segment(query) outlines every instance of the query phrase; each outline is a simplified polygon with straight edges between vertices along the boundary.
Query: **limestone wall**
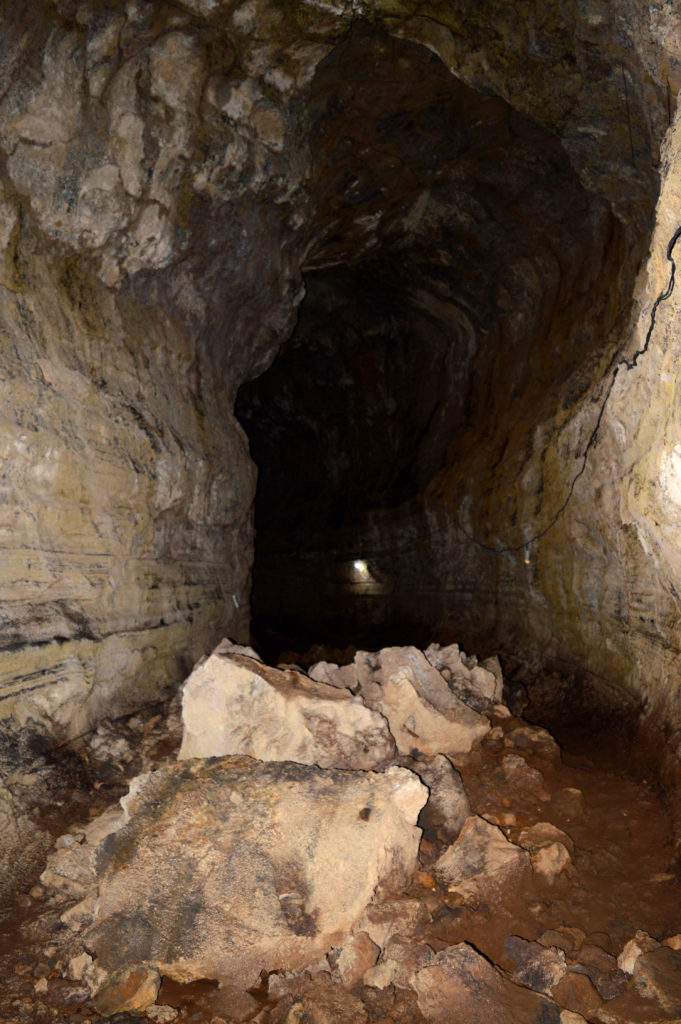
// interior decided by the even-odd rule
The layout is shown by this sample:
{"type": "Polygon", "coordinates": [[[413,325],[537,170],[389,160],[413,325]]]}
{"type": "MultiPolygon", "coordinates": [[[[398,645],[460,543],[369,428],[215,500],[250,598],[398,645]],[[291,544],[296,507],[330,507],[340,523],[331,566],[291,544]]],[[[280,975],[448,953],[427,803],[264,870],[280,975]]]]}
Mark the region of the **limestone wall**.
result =
{"type": "Polygon", "coordinates": [[[196,354],[179,325],[151,310],[146,317],[132,316],[125,302],[96,289],[76,301],[47,259],[36,255],[31,269],[0,290],[2,501],[0,505],[1,578],[0,583],[0,714],[49,719],[68,733],[83,730],[95,717],[132,707],[178,677],[222,631],[247,636],[250,555],[252,539],[250,507],[256,479],[244,437],[227,408],[199,408],[200,378],[196,371],[196,354]]]}
{"type": "MultiPolygon", "coordinates": [[[[99,715],[124,710],[183,675],[189,662],[222,634],[246,637],[255,471],[232,410],[239,384],[262,373],[294,326],[306,268],[352,262],[360,251],[381,260],[385,241],[402,232],[396,250],[432,255],[433,279],[451,274],[450,246],[432,249],[428,235],[409,248],[425,218],[444,223],[453,209],[460,213],[461,247],[475,230],[476,204],[431,198],[438,171],[423,160],[423,180],[397,157],[376,170],[396,187],[367,189],[344,172],[342,150],[323,141],[326,114],[342,105],[342,43],[363,32],[389,52],[393,37],[425,46],[451,74],[530,117],[561,146],[583,188],[619,225],[602,244],[631,257],[619,274],[589,338],[593,359],[555,393],[557,411],[517,430],[498,470],[491,447],[481,461],[474,444],[456,468],[448,457],[423,481],[416,505],[394,510],[390,525],[379,506],[355,532],[395,555],[394,572],[430,579],[434,629],[480,599],[493,636],[522,626],[544,650],[644,692],[635,678],[649,658],[667,696],[676,650],[676,449],[672,302],[660,312],[671,341],[660,363],[641,359],[642,374],[622,373],[569,510],[524,560],[517,543],[544,531],[561,505],[593,428],[609,367],[625,338],[630,282],[645,245],[659,177],[658,157],[681,80],[676,17],[632,0],[614,10],[599,3],[549,5],[539,17],[529,1],[502,18],[497,4],[310,3],[188,1],[167,5],[134,0],[124,6],[54,0],[31,6],[7,0],[0,7],[0,355],[2,479],[0,510],[0,715],[49,720],[59,733],[76,734],[99,715]],[[624,640],[624,606],[633,608],[624,640]]],[[[669,269],[663,255],[674,215],[660,212],[650,276],[640,285],[641,327],[669,269]]],[[[671,161],[662,210],[674,210],[675,164],[671,161]]],[[[361,47],[355,51],[357,82],[375,62],[361,47]]],[[[437,317],[443,337],[451,323],[470,325],[457,314],[437,317]]],[[[551,344],[582,344],[570,325],[551,344]]],[[[437,288],[423,300],[427,316],[440,309],[437,288]]],[[[444,435],[427,448],[433,460],[448,448],[444,435]]],[[[372,157],[359,136],[353,144],[368,167],[372,157]]],[[[506,217],[494,215],[491,236],[503,234],[506,217]]],[[[507,371],[497,366],[489,381],[503,386],[507,371]]],[[[526,142],[537,134],[507,118],[526,142]]],[[[428,152],[429,130],[414,145],[428,152]]],[[[537,263],[557,264],[548,250],[537,263]]]]}

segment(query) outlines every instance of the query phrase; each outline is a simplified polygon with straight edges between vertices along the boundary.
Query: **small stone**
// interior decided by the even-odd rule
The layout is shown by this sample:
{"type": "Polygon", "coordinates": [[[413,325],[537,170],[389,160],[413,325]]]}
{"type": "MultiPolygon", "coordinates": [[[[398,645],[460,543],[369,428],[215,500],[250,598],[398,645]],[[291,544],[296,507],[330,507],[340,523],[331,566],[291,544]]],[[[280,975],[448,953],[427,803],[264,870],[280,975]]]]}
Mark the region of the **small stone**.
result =
{"type": "Polygon", "coordinates": [[[380,954],[380,949],[371,939],[367,933],[362,931],[351,936],[345,942],[336,959],[335,970],[342,984],[347,988],[351,988],[362,979],[366,971],[373,967],[376,963],[380,954]]]}
{"type": "Polygon", "coordinates": [[[602,1000],[599,994],[588,975],[568,970],[552,990],[551,995],[558,1004],[570,1011],[590,1016],[602,1006],[602,1000]]]}
{"type": "Polygon", "coordinates": [[[283,1024],[364,1024],[367,1020],[367,1012],[361,1000],[347,991],[339,985],[333,983],[328,976],[320,975],[307,986],[303,995],[295,1001],[284,1020],[283,1024]]]}
{"type": "Polygon", "coordinates": [[[636,989],[641,995],[658,1003],[666,1012],[676,1016],[681,1016],[681,952],[666,946],[660,946],[654,950],[642,953],[636,960],[633,973],[633,982],[636,989]]]}
{"type": "Polygon", "coordinates": [[[503,678],[498,658],[493,657],[478,666],[476,658],[467,658],[456,643],[442,648],[437,644],[431,644],[424,653],[429,663],[440,672],[447,681],[450,689],[461,700],[476,711],[482,711],[501,700],[503,684],[503,678]]]}
{"type": "Polygon", "coordinates": [[[48,989],[48,981],[46,977],[42,977],[34,984],[34,989],[37,994],[43,994],[47,993],[48,989]]]}
{"type": "Polygon", "coordinates": [[[572,855],[574,851],[574,843],[569,835],[549,822],[540,822],[530,827],[521,829],[515,841],[522,847],[532,854],[547,846],[557,842],[561,843],[572,855]]]}
{"type": "Polygon", "coordinates": [[[144,965],[135,965],[117,971],[110,975],[93,999],[93,1004],[98,1013],[105,1017],[126,1011],[144,1011],[155,1002],[160,986],[160,976],[158,971],[144,965]]]}
{"type": "Polygon", "coordinates": [[[651,951],[661,945],[645,931],[637,931],[634,937],[626,943],[621,953],[618,958],[617,963],[620,970],[629,975],[633,974],[635,965],[638,958],[642,953],[651,951]]]}
{"type": "Polygon", "coordinates": [[[563,949],[566,953],[573,954],[582,946],[586,939],[586,934],[580,929],[567,926],[561,926],[557,928],[545,931],[539,938],[539,942],[544,945],[557,947],[563,949]]]}
{"type": "Polygon", "coordinates": [[[543,880],[550,884],[554,883],[560,874],[572,864],[569,852],[561,842],[555,842],[538,850],[531,858],[532,868],[543,880]]]}
{"type": "Polygon", "coordinates": [[[502,758],[501,769],[505,780],[513,786],[515,791],[521,790],[536,795],[544,791],[544,777],[540,771],[528,765],[524,757],[514,753],[509,753],[502,758]]]}
{"type": "Polygon", "coordinates": [[[399,752],[410,756],[467,753],[490,730],[490,722],[453,693],[439,672],[426,659],[423,653],[412,647],[396,648],[384,648],[380,653],[380,686],[362,684],[360,692],[367,704],[381,713],[387,720],[399,752]]]}
{"type": "Polygon", "coordinates": [[[434,877],[430,872],[419,870],[414,874],[414,882],[429,889],[434,889],[436,884],[434,877]]]}
{"type": "Polygon", "coordinates": [[[565,975],[567,970],[564,951],[556,948],[549,948],[535,942],[528,941],[519,936],[509,936],[504,943],[504,953],[518,965],[512,977],[514,982],[521,984],[535,991],[549,995],[565,975]]]}
{"type": "Polygon", "coordinates": [[[68,975],[73,981],[82,981],[86,970],[93,962],[92,957],[84,952],[70,959],[68,967],[68,975]]]}
{"type": "Polygon", "coordinates": [[[506,732],[505,745],[514,747],[519,750],[529,751],[554,761],[560,761],[560,748],[555,740],[548,731],[540,727],[525,725],[520,725],[506,732]]]}
{"type": "Polygon", "coordinates": [[[380,948],[384,948],[392,935],[398,934],[404,936],[418,935],[431,920],[431,915],[422,900],[405,897],[369,905],[360,926],[380,948]]]}
{"type": "Polygon", "coordinates": [[[582,817],[584,810],[583,794],[578,788],[572,787],[565,787],[557,792],[552,798],[552,802],[557,812],[563,815],[569,819],[578,819],[582,817]]]}
{"type": "Polygon", "coordinates": [[[629,978],[618,968],[616,958],[610,954],[603,948],[592,942],[585,942],[574,956],[575,963],[572,968],[576,972],[581,971],[588,975],[601,997],[606,1000],[613,999],[624,991],[629,978]]]}
{"type": "Polygon", "coordinates": [[[170,1024],[179,1016],[179,1011],[170,1005],[152,1005],[145,1010],[145,1015],[156,1024],[170,1024]]]}
{"type": "Polygon", "coordinates": [[[322,661],[317,663],[310,668],[308,672],[309,677],[315,681],[339,688],[354,691],[358,685],[357,677],[354,665],[346,665],[341,667],[335,664],[322,661]]]}
{"type": "Polygon", "coordinates": [[[662,941],[661,945],[677,950],[681,950],[681,934],[677,934],[667,938],[662,941]]]}
{"type": "Polygon", "coordinates": [[[434,956],[433,950],[424,942],[397,935],[389,940],[377,964],[366,971],[364,975],[364,982],[368,987],[385,988],[392,984],[398,988],[410,988],[417,971],[432,961],[434,956]]]}

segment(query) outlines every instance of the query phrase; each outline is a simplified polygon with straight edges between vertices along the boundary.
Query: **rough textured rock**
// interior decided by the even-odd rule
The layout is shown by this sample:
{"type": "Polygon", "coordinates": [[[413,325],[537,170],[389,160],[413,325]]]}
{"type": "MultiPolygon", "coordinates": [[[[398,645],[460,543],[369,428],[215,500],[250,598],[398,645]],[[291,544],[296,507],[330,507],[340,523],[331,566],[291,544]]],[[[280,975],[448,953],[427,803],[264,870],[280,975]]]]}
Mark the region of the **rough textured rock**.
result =
{"type": "Polygon", "coordinates": [[[144,1011],[155,1002],[160,986],[160,976],[157,970],[143,966],[133,966],[111,974],[92,1001],[98,1013],[104,1017],[127,1011],[144,1011]]]}
{"type": "Polygon", "coordinates": [[[395,745],[384,718],[344,690],[317,682],[298,672],[273,669],[240,654],[222,653],[220,647],[213,655],[197,667],[184,685],[182,702],[184,730],[180,758],[205,757],[240,754],[262,760],[283,761],[288,760],[320,766],[364,770],[373,768],[388,760],[394,753],[395,745]]]}
{"type": "Polygon", "coordinates": [[[458,838],[441,856],[435,863],[433,870],[450,891],[459,893],[467,902],[475,903],[482,899],[501,901],[505,892],[518,883],[520,877],[529,870],[530,858],[526,852],[508,841],[500,829],[477,816],[472,816],[465,822],[458,838]]]}
{"type": "Polygon", "coordinates": [[[633,984],[640,994],[658,1003],[666,1013],[677,1016],[681,1015],[681,952],[661,946],[651,951],[643,952],[637,959],[633,969],[633,984]]]}
{"type": "Polygon", "coordinates": [[[428,833],[434,832],[443,842],[451,842],[457,838],[465,821],[471,814],[470,803],[461,776],[445,755],[438,755],[430,760],[417,762],[414,769],[429,790],[428,800],[419,817],[419,825],[428,833]]]}
{"type": "Polygon", "coordinates": [[[515,985],[468,944],[463,943],[447,949],[437,955],[432,964],[421,969],[414,980],[419,1007],[427,1020],[437,1024],[451,1024],[453,1016],[474,1024],[560,1024],[560,1008],[544,997],[515,985]]]}
{"type": "Polygon", "coordinates": [[[538,943],[528,941],[519,936],[509,936],[504,945],[504,953],[518,965],[512,976],[513,981],[532,989],[533,991],[551,995],[554,989],[565,976],[567,971],[565,955],[561,949],[548,948],[538,943]]]}
{"type": "Polygon", "coordinates": [[[361,981],[365,973],[375,965],[380,953],[380,949],[370,938],[366,932],[361,931],[347,938],[337,956],[332,957],[334,970],[342,984],[349,989],[361,981]]]}
{"type": "Polygon", "coordinates": [[[124,811],[120,808],[114,808],[95,818],[87,827],[75,834],[71,833],[65,835],[56,841],[56,849],[47,859],[47,865],[41,876],[41,880],[46,886],[80,900],[89,896],[94,887],[96,876],[94,857],[97,847],[107,836],[121,828],[125,820],[124,811]]]}
{"type": "Polygon", "coordinates": [[[414,827],[427,793],[417,777],[403,769],[391,768],[383,774],[326,770],[289,763],[264,763],[245,758],[225,758],[208,761],[187,761],[136,780],[124,805],[130,821],[98,848],[99,892],[96,919],[88,940],[106,970],[142,962],[180,981],[211,977],[246,990],[257,982],[261,970],[303,967],[316,959],[351,932],[378,891],[398,890],[408,882],[415,866],[420,831],[414,827]]]}
{"type": "Polygon", "coordinates": [[[365,1024],[368,1019],[367,1011],[360,999],[328,980],[320,978],[314,980],[304,995],[295,1001],[284,1019],[283,1024],[345,1024],[365,1024]]]}
{"type": "Polygon", "coordinates": [[[399,753],[406,754],[453,754],[466,752],[490,730],[489,721],[471,709],[452,693],[442,675],[428,663],[423,653],[412,647],[383,649],[376,657],[377,663],[372,676],[360,684],[360,694],[368,705],[379,711],[387,719],[399,753]]]}
{"type": "Polygon", "coordinates": [[[431,644],[424,653],[428,661],[441,672],[454,693],[476,710],[481,710],[502,700],[503,678],[498,659],[490,659],[490,667],[476,664],[468,665],[466,657],[460,650],[458,644],[441,647],[436,644],[431,644]]]}
{"type": "Polygon", "coordinates": [[[533,869],[543,880],[550,884],[554,883],[558,877],[570,867],[571,861],[568,849],[560,842],[555,842],[543,846],[530,856],[533,869]]]}
{"type": "Polygon", "coordinates": [[[616,959],[601,947],[590,943],[584,943],[574,955],[573,971],[582,971],[589,977],[600,996],[605,1000],[610,1000],[621,994],[624,990],[628,980],[626,976],[618,967],[616,959]]]}
{"type": "Polygon", "coordinates": [[[520,829],[514,837],[514,841],[532,854],[555,843],[561,843],[571,854],[574,850],[574,843],[569,835],[549,822],[539,822],[532,826],[520,829]]]}
{"type": "Polygon", "coordinates": [[[618,958],[617,962],[618,968],[626,974],[633,975],[635,965],[638,958],[642,953],[651,951],[661,945],[644,931],[639,930],[633,938],[627,942],[618,958]]]}
{"type": "Polygon", "coordinates": [[[391,937],[385,944],[378,963],[367,971],[364,976],[365,985],[382,989],[392,985],[398,988],[407,988],[412,987],[415,976],[420,969],[433,961],[435,955],[433,949],[426,944],[417,940],[398,935],[391,937]]]}
{"type": "Polygon", "coordinates": [[[361,927],[380,948],[385,947],[393,935],[408,936],[417,936],[430,921],[430,914],[422,902],[416,899],[403,897],[395,900],[387,900],[369,906],[361,922],[361,927]]]}

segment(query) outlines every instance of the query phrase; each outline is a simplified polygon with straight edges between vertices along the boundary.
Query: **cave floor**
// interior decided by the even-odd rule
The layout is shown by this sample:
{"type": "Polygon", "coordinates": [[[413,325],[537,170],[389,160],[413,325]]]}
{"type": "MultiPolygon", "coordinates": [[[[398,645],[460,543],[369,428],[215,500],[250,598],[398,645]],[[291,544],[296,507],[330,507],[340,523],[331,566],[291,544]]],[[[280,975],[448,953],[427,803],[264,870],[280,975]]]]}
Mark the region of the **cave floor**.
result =
{"type": "MultiPolygon", "coordinates": [[[[504,948],[509,935],[535,940],[551,931],[551,942],[584,964],[583,985],[564,995],[561,1005],[590,1021],[613,1022],[679,1020],[633,990],[628,977],[617,970],[616,958],[639,929],[660,941],[681,933],[681,883],[673,868],[674,852],[669,815],[651,780],[636,778],[600,744],[591,756],[563,754],[547,735],[509,713],[492,718],[492,730],[472,753],[453,759],[463,778],[473,812],[500,826],[512,842],[523,830],[542,821],[563,830],[572,842],[570,864],[550,884],[537,875],[497,897],[468,902],[437,884],[429,869],[445,848],[434,833],[424,833],[420,849],[420,868],[407,895],[422,900],[430,919],[417,937],[436,952],[464,940],[512,976],[517,965],[504,948]]],[[[0,911],[0,1020],[8,1024],[100,1021],[86,989],[70,967],[74,934],[59,917],[74,902],[36,882],[0,911]]],[[[55,838],[98,815],[127,791],[128,781],[137,774],[173,761],[181,739],[178,701],[105,724],[73,750],[84,765],[78,779],[45,816],[55,838]]],[[[183,986],[165,979],[152,1014],[117,1013],[109,1021],[175,1020],[180,1024],[229,1024],[236,1019],[218,988],[209,982],[183,986]]],[[[383,990],[360,985],[352,991],[363,1002],[368,1022],[422,1022],[413,992],[391,986],[383,990]]],[[[248,1018],[266,1024],[300,1019],[287,1015],[294,996],[316,982],[303,974],[290,983],[288,997],[275,1003],[262,994],[259,1010],[248,1018]]],[[[347,1019],[320,1009],[313,1023],[347,1019]]]]}

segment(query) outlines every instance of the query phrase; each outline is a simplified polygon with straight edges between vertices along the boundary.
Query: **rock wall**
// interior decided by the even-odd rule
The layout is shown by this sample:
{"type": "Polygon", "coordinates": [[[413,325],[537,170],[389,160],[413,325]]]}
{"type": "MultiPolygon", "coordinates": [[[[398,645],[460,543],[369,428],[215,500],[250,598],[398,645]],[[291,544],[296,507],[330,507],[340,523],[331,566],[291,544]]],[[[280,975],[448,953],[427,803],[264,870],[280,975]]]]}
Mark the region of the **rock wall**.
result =
{"type": "MultiPolygon", "coordinates": [[[[17,5],[5,4],[2,13],[1,189],[3,249],[0,297],[3,474],[0,537],[4,570],[0,603],[0,716],[44,723],[59,736],[79,734],[102,714],[117,714],[153,697],[184,674],[200,652],[227,631],[244,639],[248,632],[254,474],[245,435],[231,413],[232,396],[239,381],[287,327],[293,307],[277,233],[278,213],[265,213],[228,181],[222,203],[210,178],[211,158],[198,145],[212,118],[221,118],[210,66],[210,46],[189,15],[132,4],[125,13],[112,9],[47,5],[27,17],[17,5]]],[[[234,137],[225,117],[224,129],[210,134],[214,147],[229,145],[246,161],[249,142],[234,137]]],[[[228,154],[216,170],[228,177],[233,169],[228,154]]],[[[219,46],[220,61],[228,63],[229,50],[219,46]]]]}
{"type": "MultiPolygon", "coordinates": [[[[46,1],[32,10],[7,0],[0,9],[0,295],[3,474],[0,537],[5,565],[0,602],[0,715],[48,722],[61,734],[74,735],[102,714],[126,710],[182,676],[189,662],[223,633],[246,639],[255,472],[232,407],[240,384],[263,373],[293,329],[304,291],[302,275],[342,268],[360,284],[368,260],[380,268],[390,301],[413,288],[420,261],[427,281],[410,313],[418,342],[430,326],[451,348],[437,373],[447,382],[437,408],[419,391],[415,463],[360,515],[320,540],[303,523],[309,549],[351,564],[359,547],[389,560],[398,605],[428,589],[418,613],[436,628],[452,624],[465,641],[533,635],[543,663],[571,660],[609,686],[644,696],[637,674],[650,659],[662,681],[652,704],[671,708],[676,615],[674,571],[676,441],[671,413],[666,427],[634,426],[628,387],[643,388],[633,404],[645,418],[660,400],[658,373],[620,373],[596,438],[593,430],[618,352],[633,350],[670,267],[664,257],[677,174],[670,142],[650,279],[640,278],[632,335],[626,333],[635,274],[647,246],[660,175],[659,156],[681,78],[675,13],[631,0],[615,12],[601,4],[516,4],[509,19],[492,3],[402,4],[394,0],[288,3],[183,0],[178,4],[46,1]],[[545,177],[586,245],[546,230],[537,255],[519,253],[500,289],[494,274],[530,223],[552,224],[550,188],[533,207],[533,188],[545,177]],[[489,142],[489,172],[478,192],[454,171],[489,142]],[[375,124],[354,104],[377,67],[382,68],[375,124]],[[456,80],[483,97],[451,100],[445,124],[437,123],[440,97],[456,80]],[[468,343],[484,352],[482,379],[464,363],[468,343]],[[462,117],[464,108],[489,118],[487,135],[462,117]],[[469,390],[454,415],[447,402],[456,384],[469,390]],[[526,219],[508,218],[507,182],[526,219]],[[440,138],[450,138],[448,178],[440,162],[440,138]],[[491,401],[491,439],[478,431],[491,401]],[[475,311],[490,307],[497,319],[479,324],[475,311]],[[581,473],[565,515],[560,511],[577,473],[581,473]],[[469,412],[478,434],[461,436],[469,412]],[[495,399],[507,385],[518,402],[495,399]],[[661,492],[664,517],[650,519],[661,492]],[[499,339],[505,362],[491,358],[499,339]]],[[[388,430],[389,444],[402,446],[404,435],[388,430]]]]}
{"type": "MultiPolygon", "coordinates": [[[[334,235],[307,256],[312,308],[303,307],[292,342],[242,406],[254,446],[265,429],[256,422],[275,406],[268,424],[284,450],[314,452],[300,471],[295,502],[274,470],[269,486],[291,504],[292,543],[261,511],[263,563],[255,571],[263,624],[285,644],[288,630],[325,622],[325,638],[340,644],[383,627],[410,628],[412,640],[459,637],[469,646],[506,653],[514,664],[548,680],[537,700],[606,713],[623,724],[635,718],[664,736],[655,746],[673,756],[679,747],[677,530],[678,464],[674,398],[676,298],[667,251],[677,229],[679,167],[674,122],[679,65],[674,24],[657,10],[632,4],[625,18],[594,4],[547,13],[540,26],[531,11],[514,11],[513,25],[482,7],[466,14],[456,5],[430,5],[402,23],[392,7],[391,28],[404,38],[421,39],[463,81],[503,98],[557,135],[586,194],[606,201],[617,223],[598,235],[592,206],[591,242],[581,249],[560,239],[545,211],[525,217],[525,240],[543,224],[550,240],[536,242],[534,252],[495,262],[492,244],[479,257],[475,246],[490,224],[508,258],[518,202],[500,187],[461,214],[473,188],[464,184],[441,219],[451,233],[445,245],[431,225],[417,248],[416,211],[432,218],[434,185],[411,207],[396,250],[384,218],[370,240],[349,225],[352,194],[335,205],[334,235]],[[283,372],[294,363],[320,366],[344,363],[307,388],[283,372]],[[354,411],[329,445],[325,416],[333,395],[354,411]],[[431,366],[433,389],[445,392],[434,408],[424,408],[420,387],[431,366]],[[428,345],[420,344],[414,311],[426,308],[431,328],[428,345]],[[543,245],[556,258],[558,285],[540,256],[543,245]],[[405,370],[401,363],[405,334],[417,352],[405,370]],[[490,266],[497,292],[480,283],[490,266]],[[538,327],[537,307],[554,304],[538,327]],[[596,285],[586,299],[582,294],[590,273],[596,285]],[[367,423],[359,428],[356,407],[363,404],[367,423]],[[386,352],[375,358],[375,338],[380,335],[386,352]],[[492,335],[488,366],[479,356],[492,335]],[[342,275],[354,277],[357,302],[342,275]],[[363,303],[379,309],[361,320],[363,303]],[[492,332],[483,320],[494,309],[492,332]],[[458,242],[467,255],[453,258],[458,242]],[[516,283],[502,277],[512,267],[516,283]]],[[[505,141],[507,181],[517,169],[510,142],[505,141]]],[[[377,201],[356,199],[364,214],[378,215],[377,201]]],[[[572,198],[574,223],[587,224],[572,198]]],[[[527,138],[516,119],[511,136],[527,138]]],[[[557,192],[545,208],[556,213],[557,192]]],[[[379,643],[397,637],[383,631],[379,643]]]]}
{"type": "Polygon", "coordinates": [[[181,325],[153,310],[143,317],[128,301],[77,284],[78,306],[69,294],[71,283],[39,253],[34,262],[2,295],[2,496],[0,538],[4,568],[0,604],[0,714],[13,714],[20,722],[48,720],[61,734],[81,732],[100,715],[125,710],[154,695],[185,670],[206,643],[230,623],[242,635],[247,634],[249,574],[252,533],[249,510],[255,482],[243,434],[226,408],[200,406],[201,391],[192,366],[198,358],[181,325]]]}

